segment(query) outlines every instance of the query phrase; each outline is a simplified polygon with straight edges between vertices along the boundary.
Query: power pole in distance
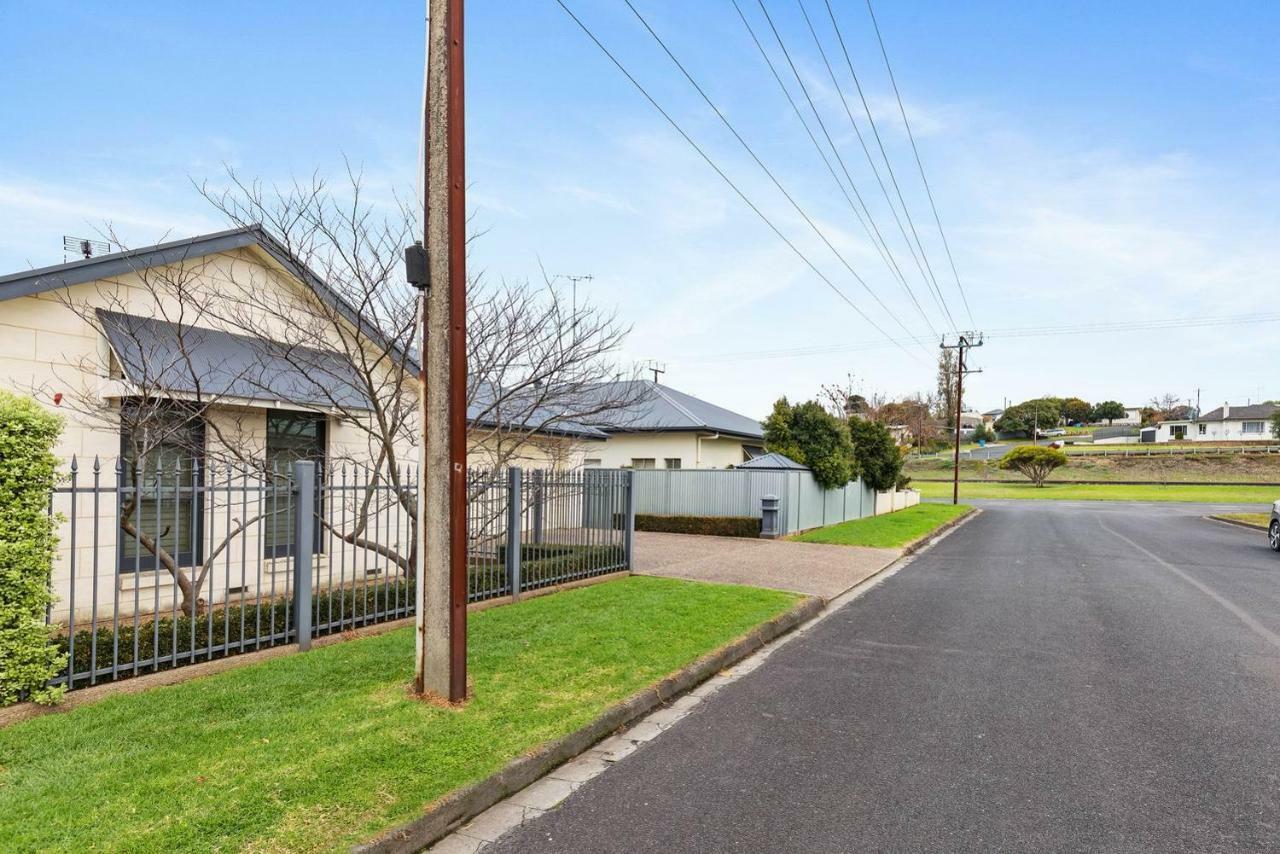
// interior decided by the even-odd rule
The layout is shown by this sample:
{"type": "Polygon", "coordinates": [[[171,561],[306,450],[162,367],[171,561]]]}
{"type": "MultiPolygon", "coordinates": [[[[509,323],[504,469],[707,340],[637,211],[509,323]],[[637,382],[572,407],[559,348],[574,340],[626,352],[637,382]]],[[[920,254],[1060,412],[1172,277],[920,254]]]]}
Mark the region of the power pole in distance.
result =
{"type": "Polygon", "coordinates": [[[466,393],[467,375],[466,352],[463,0],[428,0],[427,65],[424,104],[424,242],[406,251],[407,278],[422,292],[422,325],[420,395],[422,429],[420,458],[414,690],[458,701],[466,699],[466,393]]]}
{"type": "Polygon", "coordinates": [[[981,373],[981,370],[968,370],[967,365],[967,353],[971,348],[983,346],[982,333],[967,332],[959,334],[957,344],[947,345],[944,339],[940,346],[943,350],[958,350],[956,381],[955,426],[953,468],[953,504],[958,504],[959,460],[961,437],[961,422],[963,387],[963,379],[969,373],[981,373]]]}

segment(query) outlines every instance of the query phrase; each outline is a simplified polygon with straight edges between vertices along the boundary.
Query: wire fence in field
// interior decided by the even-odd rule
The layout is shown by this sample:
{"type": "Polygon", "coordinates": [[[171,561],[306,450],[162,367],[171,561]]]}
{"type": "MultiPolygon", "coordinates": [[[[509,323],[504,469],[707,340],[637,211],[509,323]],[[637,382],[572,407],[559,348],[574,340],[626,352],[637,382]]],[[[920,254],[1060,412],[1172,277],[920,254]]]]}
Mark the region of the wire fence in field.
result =
{"type": "MultiPolygon", "coordinates": [[[[196,663],[414,615],[418,476],[412,469],[377,471],[358,466],[303,463],[268,470],[187,460],[149,466],[119,460],[82,467],[73,459],[66,479],[52,494],[48,509],[58,522],[59,545],[51,582],[56,598],[47,615],[55,642],[67,656],[67,669],[53,681],[73,688],[196,663]]],[[[469,472],[468,537],[469,601],[517,595],[523,590],[604,574],[629,567],[632,541],[625,527],[630,489],[628,473],[613,471],[469,472]]]]}

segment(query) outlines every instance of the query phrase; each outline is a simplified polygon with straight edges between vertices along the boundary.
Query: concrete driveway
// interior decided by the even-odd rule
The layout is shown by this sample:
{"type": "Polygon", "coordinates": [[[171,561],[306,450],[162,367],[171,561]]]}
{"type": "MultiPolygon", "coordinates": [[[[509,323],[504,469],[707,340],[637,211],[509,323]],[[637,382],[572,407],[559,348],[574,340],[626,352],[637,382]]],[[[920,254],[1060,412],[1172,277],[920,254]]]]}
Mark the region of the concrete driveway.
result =
{"type": "Polygon", "coordinates": [[[783,541],[647,532],[636,532],[635,573],[671,577],[700,581],[741,584],[791,591],[831,599],[886,567],[901,555],[901,550],[868,548],[783,541]]]}

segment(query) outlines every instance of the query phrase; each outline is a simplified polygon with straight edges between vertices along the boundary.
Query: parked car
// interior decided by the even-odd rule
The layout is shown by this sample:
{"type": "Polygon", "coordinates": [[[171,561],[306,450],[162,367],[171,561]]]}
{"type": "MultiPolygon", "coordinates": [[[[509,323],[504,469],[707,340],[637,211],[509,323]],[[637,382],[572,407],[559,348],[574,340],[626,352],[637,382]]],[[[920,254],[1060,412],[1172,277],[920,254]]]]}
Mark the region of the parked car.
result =
{"type": "Polygon", "coordinates": [[[1273,504],[1268,532],[1269,536],[1269,543],[1272,550],[1280,553],[1280,500],[1276,500],[1273,504]]]}
{"type": "Polygon", "coordinates": [[[1056,428],[1054,429],[1040,431],[1040,437],[1049,437],[1066,436],[1066,429],[1056,428]]]}

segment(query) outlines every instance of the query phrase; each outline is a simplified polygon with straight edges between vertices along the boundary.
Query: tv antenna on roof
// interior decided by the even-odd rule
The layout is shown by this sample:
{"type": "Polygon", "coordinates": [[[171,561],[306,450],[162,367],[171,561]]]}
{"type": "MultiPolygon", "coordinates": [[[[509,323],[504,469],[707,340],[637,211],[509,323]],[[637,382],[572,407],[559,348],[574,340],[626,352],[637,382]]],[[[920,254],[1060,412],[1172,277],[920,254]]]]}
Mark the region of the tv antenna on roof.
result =
{"type": "Polygon", "coordinates": [[[576,323],[576,295],[578,283],[582,281],[592,281],[595,277],[590,274],[577,275],[565,274],[556,274],[552,279],[564,279],[570,281],[572,286],[572,308],[576,323]]]}
{"type": "Polygon", "coordinates": [[[653,382],[658,385],[660,375],[665,374],[667,367],[666,363],[661,363],[655,360],[649,360],[644,370],[653,372],[653,382]]]}
{"type": "Polygon", "coordinates": [[[110,252],[110,244],[104,241],[73,237],[64,235],[63,239],[64,247],[64,252],[75,252],[81,254],[84,259],[89,259],[96,255],[106,254],[110,252]]]}

